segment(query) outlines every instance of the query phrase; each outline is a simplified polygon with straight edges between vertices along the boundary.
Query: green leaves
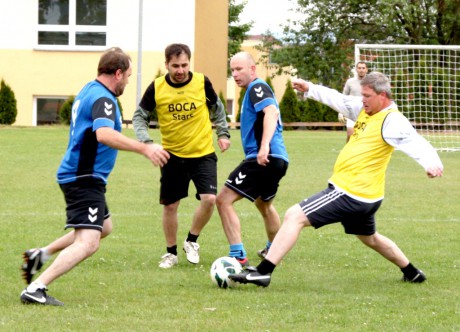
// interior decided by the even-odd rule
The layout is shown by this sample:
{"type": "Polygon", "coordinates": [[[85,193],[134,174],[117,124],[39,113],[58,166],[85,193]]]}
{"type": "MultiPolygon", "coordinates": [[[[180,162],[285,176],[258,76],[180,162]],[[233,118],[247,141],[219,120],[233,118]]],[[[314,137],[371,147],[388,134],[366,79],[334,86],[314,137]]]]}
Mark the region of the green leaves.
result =
{"type": "MultiPolygon", "coordinates": [[[[239,4],[240,5],[235,4],[235,0],[229,0],[229,14],[228,37],[228,60],[235,54],[241,50],[241,45],[246,37],[247,32],[252,28],[253,22],[241,24],[239,21],[239,17],[244,9],[246,2],[239,4]]],[[[232,76],[231,75],[229,67],[227,71],[228,76],[232,76]]]]}
{"type": "Polygon", "coordinates": [[[406,1],[388,0],[372,0],[368,1],[354,0],[297,0],[296,12],[304,15],[304,19],[289,22],[285,27],[283,36],[277,44],[282,44],[283,48],[278,48],[270,36],[266,36],[262,48],[269,52],[273,63],[277,64],[280,74],[282,69],[291,66],[296,68],[298,76],[341,90],[345,81],[350,75],[350,69],[354,64],[354,44],[358,43],[397,44],[429,44],[454,45],[460,43],[460,0],[410,0],[406,1]]]}

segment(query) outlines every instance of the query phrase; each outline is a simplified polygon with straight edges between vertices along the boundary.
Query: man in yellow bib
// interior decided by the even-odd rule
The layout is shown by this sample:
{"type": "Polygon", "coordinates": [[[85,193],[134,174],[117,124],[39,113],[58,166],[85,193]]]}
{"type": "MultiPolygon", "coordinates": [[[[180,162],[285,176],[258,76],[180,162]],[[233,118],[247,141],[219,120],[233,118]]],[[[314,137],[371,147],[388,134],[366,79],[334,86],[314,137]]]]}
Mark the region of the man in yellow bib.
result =
{"type": "Polygon", "coordinates": [[[424,273],[412,265],[400,248],[392,240],[376,232],[375,215],[384,197],[385,173],[393,150],[397,148],[414,159],[423,167],[430,178],[443,176],[443,165],[435,149],[421,136],[414,129],[406,117],[399,112],[396,105],[391,99],[390,82],[386,76],[378,72],[372,72],[361,80],[362,97],[346,96],[334,90],[298,79],[292,81],[294,89],[305,93],[306,97],[316,100],[329,106],[346,117],[356,121],[355,131],[338,156],[328,188],[304,200],[288,209],[285,215],[283,224],[278,232],[266,257],[257,267],[252,267],[240,274],[229,275],[231,279],[241,283],[251,283],[265,287],[269,285],[272,273],[281,260],[294,246],[302,229],[308,226],[318,228],[332,223],[341,222],[347,234],[353,234],[366,245],[400,268],[403,274],[402,281],[420,283],[426,280],[424,273]]]}
{"type": "Polygon", "coordinates": [[[151,112],[156,111],[161,134],[161,145],[170,155],[169,161],[161,169],[160,203],[163,207],[163,228],[166,240],[167,253],[163,255],[159,264],[159,268],[170,268],[178,264],[177,248],[178,210],[181,199],[188,196],[189,182],[193,181],[197,191],[196,198],[201,201],[193,216],[191,227],[183,247],[188,261],[193,264],[199,263],[199,245],[196,240],[211,217],[215,205],[217,190],[217,158],[213,144],[212,131],[212,122],[215,122],[219,148],[224,153],[230,146],[229,133],[225,110],[210,81],[204,74],[190,71],[191,52],[188,46],[183,44],[171,44],[165,50],[165,65],[168,73],[154,80],[146,90],[139,105],[133,116],[133,125],[138,140],[147,144],[154,143],[148,132],[151,112]]]}

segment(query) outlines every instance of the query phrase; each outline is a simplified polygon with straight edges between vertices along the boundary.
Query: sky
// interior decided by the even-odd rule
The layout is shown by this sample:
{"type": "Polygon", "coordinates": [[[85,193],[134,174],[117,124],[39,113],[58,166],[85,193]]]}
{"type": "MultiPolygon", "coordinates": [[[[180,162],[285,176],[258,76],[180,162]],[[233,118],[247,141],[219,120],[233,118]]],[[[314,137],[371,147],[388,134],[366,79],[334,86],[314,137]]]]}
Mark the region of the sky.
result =
{"type": "MultiPolygon", "coordinates": [[[[284,24],[285,25],[288,18],[292,19],[298,17],[295,13],[289,10],[296,7],[298,1],[294,0],[248,0],[243,12],[240,15],[240,23],[248,23],[252,20],[254,22],[253,27],[248,34],[253,35],[262,34],[269,30],[276,35],[283,33],[280,24],[284,24]]],[[[238,5],[243,2],[243,0],[237,0],[235,1],[238,5]]]]}

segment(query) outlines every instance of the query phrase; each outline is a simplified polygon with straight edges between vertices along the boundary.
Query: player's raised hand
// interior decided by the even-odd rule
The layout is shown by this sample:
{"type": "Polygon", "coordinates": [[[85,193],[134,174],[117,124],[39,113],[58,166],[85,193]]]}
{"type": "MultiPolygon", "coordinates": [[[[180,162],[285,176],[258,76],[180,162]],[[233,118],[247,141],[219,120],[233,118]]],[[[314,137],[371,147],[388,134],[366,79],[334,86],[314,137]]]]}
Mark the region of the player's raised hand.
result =
{"type": "Polygon", "coordinates": [[[292,80],[292,85],[293,89],[298,90],[296,91],[304,92],[308,91],[309,88],[308,84],[305,80],[299,79],[296,79],[292,80]]]}

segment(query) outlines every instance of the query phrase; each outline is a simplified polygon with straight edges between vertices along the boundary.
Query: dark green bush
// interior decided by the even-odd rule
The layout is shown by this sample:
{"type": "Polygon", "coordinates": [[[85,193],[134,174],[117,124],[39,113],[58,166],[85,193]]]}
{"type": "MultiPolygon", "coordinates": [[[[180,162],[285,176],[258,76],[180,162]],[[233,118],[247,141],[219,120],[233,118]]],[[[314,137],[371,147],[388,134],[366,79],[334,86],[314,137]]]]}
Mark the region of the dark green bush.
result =
{"type": "Polygon", "coordinates": [[[236,122],[240,122],[241,114],[242,103],[246,92],[246,88],[241,88],[238,100],[238,109],[236,117],[236,122]]]}
{"type": "Polygon", "coordinates": [[[227,103],[224,96],[222,91],[220,91],[219,94],[219,98],[221,101],[224,107],[226,114],[226,120],[229,124],[230,120],[229,115],[227,111],[227,103]]]}
{"type": "Polygon", "coordinates": [[[15,122],[17,114],[17,104],[14,93],[11,88],[7,85],[2,78],[0,89],[0,124],[12,124],[15,122]]]}
{"type": "Polygon", "coordinates": [[[59,112],[60,120],[62,124],[66,124],[68,125],[70,124],[71,116],[71,111],[75,96],[70,96],[62,105],[59,112]]]}
{"type": "Polygon", "coordinates": [[[273,85],[272,80],[270,76],[268,76],[265,81],[266,81],[266,82],[270,87],[275,94],[275,91],[273,85]]]}
{"type": "MultiPolygon", "coordinates": [[[[299,103],[296,93],[293,89],[291,85],[291,81],[289,79],[286,84],[286,88],[283,96],[280,102],[280,107],[281,117],[283,122],[299,122],[301,117],[299,103]]],[[[291,127],[285,127],[285,129],[296,129],[291,127]]]]}
{"type": "MultiPolygon", "coordinates": [[[[61,107],[59,112],[60,120],[62,124],[70,125],[71,118],[72,114],[72,106],[74,102],[75,98],[76,97],[72,95],[65,101],[61,107]]],[[[123,110],[122,105],[118,98],[117,99],[118,107],[119,107],[121,115],[123,116],[123,110]]]]}

